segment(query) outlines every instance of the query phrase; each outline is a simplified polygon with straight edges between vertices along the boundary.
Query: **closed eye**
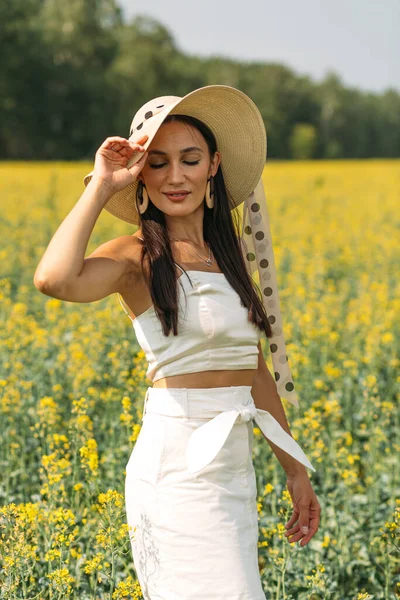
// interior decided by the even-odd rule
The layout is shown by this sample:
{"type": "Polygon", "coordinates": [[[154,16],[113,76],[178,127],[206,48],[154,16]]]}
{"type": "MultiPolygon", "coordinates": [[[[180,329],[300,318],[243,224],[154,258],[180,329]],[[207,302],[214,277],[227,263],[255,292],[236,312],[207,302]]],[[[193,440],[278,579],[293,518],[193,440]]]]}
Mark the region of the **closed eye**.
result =
{"type": "MultiPolygon", "coordinates": [[[[195,160],[197,161],[182,161],[186,164],[191,166],[199,164],[200,160],[195,160]]],[[[157,169],[162,167],[166,165],[168,163],[161,163],[163,164],[159,164],[155,165],[149,164],[150,168],[157,169]]]]}

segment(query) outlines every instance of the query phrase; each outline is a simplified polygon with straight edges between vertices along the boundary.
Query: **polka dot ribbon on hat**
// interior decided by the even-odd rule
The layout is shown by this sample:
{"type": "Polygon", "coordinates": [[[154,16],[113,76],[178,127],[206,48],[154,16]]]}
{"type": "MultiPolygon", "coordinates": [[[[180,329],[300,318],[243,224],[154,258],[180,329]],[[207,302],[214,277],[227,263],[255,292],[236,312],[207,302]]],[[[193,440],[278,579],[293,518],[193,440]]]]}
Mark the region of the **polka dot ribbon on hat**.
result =
{"type": "Polygon", "coordinates": [[[281,316],[276,273],[271,232],[267,206],[262,180],[261,178],[255,189],[244,202],[243,213],[243,224],[241,236],[241,242],[245,261],[248,271],[251,276],[258,270],[263,302],[273,334],[268,340],[270,348],[278,394],[297,407],[299,407],[298,397],[295,391],[287,356],[281,316]]]}

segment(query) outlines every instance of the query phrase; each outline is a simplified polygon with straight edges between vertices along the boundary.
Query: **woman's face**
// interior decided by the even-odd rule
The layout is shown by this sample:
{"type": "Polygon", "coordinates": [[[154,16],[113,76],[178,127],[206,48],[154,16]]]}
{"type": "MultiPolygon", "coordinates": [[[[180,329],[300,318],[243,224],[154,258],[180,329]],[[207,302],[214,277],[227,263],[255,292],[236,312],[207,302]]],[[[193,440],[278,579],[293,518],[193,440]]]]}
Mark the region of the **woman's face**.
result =
{"type": "Polygon", "coordinates": [[[216,152],[212,161],[210,156],[207,144],[203,136],[196,128],[178,121],[171,121],[161,126],[148,148],[148,156],[145,164],[138,178],[143,181],[150,199],[157,208],[169,216],[185,216],[191,214],[203,204],[208,178],[216,174],[220,160],[220,153],[216,152]]]}

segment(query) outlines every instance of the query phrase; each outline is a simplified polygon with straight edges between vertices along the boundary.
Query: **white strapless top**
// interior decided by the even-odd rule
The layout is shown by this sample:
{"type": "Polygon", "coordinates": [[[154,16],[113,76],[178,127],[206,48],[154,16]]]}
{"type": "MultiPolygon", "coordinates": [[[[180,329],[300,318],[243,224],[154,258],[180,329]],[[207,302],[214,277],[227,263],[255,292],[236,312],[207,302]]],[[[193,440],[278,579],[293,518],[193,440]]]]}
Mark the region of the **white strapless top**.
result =
{"type": "Polygon", "coordinates": [[[153,383],[162,377],[212,370],[258,369],[258,344],[262,331],[248,320],[248,309],[240,304],[240,297],[227,280],[223,273],[190,270],[186,271],[194,285],[178,264],[183,273],[178,279],[179,289],[178,335],[174,336],[172,330],[169,336],[165,336],[153,305],[134,319],[132,319],[121,296],[117,294],[123,309],[132,322],[138,343],[145,354],[148,365],[146,375],[153,383]]]}

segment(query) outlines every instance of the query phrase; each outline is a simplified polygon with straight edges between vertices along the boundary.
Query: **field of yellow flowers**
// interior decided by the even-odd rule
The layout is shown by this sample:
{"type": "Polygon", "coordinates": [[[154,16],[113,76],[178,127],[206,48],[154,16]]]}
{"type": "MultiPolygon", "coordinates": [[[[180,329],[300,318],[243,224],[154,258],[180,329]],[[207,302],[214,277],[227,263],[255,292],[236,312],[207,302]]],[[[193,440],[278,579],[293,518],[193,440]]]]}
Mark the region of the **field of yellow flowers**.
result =
{"type": "MultiPolygon", "coordinates": [[[[392,600],[400,595],[399,409],[400,366],[400,160],[316,162],[268,162],[264,174],[289,360],[300,401],[300,410],[283,400],[291,430],[318,471],[309,473],[323,509],[320,530],[305,548],[289,543],[282,533],[291,508],[283,470],[256,427],[253,461],[257,472],[259,524],[259,567],[267,600],[392,600]]],[[[0,404],[0,598],[41,600],[70,598],[82,600],[142,598],[132,561],[124,507],[124,469],[140,429],[144,393],[149,383],[145,378],[146,364],[127,316],[114,296],[89,305],[64,302],[42,295],[33,285],[33,273],[53,233],[83,192],[83,177],[93,166],[86,163],[4,163],[0,163],[0,261],[1,265],[0,404]]],[[[134,228],[103,211],[90,238],[88,253],[107,239],[134,232],[134,228]]],[[[265,355],[272,370],[268,347],[263,337],[265,355]]]]}

